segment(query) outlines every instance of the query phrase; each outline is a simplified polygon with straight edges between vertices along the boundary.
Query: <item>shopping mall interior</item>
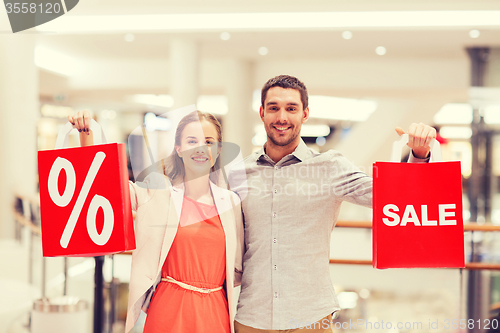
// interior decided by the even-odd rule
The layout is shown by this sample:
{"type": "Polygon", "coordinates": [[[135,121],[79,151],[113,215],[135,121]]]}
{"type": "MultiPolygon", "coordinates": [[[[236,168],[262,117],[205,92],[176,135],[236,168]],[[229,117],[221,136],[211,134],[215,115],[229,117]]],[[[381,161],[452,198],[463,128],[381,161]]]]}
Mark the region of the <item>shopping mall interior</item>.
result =
{"type": "MultiPolygon", "coordinates": [[[[137,133],[148,133],[148,150],[129,159],[129,180],[137,178],[130,165],[165,158],[172,152],[173,110],[189,106],[215,115],[222,125],[224,141],[238,144],[243,157],[261,149],[267,138],[259,113],[261,88],[268,79],[281,74],[294,75],[306,84],[309,94],[310,119],[302,126],[301,135],[307,146],[321,153],[334,148],[370,176],[374,161],[389,161],[398,126],[407,129],[414,122],[436,127],[444,161],[460,161],[464,228],[465,268],[398,268],[380,269],[372,267],[372,209],[344,202],[331,236],[330,273],[342,310],[335,315],[338,323],[361,320],[366,322],[392,324],[384,327],[336,327],[334,331],[385,332],[483,332],[489,322],[491,329],[499,328],[493,321],[500,311],[500,249],[496,240],[500,226],[500,3],[495,0],[312,0],[308,1],[172,0],[82,0],[68,13],[50,22],[13,34],[6,11],[0,11],[0,207],[0,333],[55,332],[49,322],[67,322],[72,332],[124,332],[131,262],[130,252],[103,256],[43,257],[42,247],[39,185],[39,151],[54,150],[59,133],[68,122],[67,117],[88,109],[111,143],[123,143],[129,153],[137,133]],[[61,306],[44,311],[38,300],[69,302],[73,307],[61,306]]],[[[70,133],[68,147],[79,147],[78,131],[70,133]]],[[[144,313],[131,332],[142,332],[144,313]]]]}

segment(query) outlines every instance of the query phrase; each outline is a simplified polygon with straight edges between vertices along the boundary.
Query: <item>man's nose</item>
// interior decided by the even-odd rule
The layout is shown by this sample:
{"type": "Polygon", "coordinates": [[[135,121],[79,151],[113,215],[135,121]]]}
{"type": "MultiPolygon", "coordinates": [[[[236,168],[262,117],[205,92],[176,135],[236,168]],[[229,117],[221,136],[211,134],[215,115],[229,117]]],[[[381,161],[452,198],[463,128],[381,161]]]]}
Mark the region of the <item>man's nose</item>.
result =
{"type": "Polygon", "coordinates": [[[277,114],[277,120],[281,122],[286,122],[287,120],[287,114],[285,109],[280,109],[277,114]]]}

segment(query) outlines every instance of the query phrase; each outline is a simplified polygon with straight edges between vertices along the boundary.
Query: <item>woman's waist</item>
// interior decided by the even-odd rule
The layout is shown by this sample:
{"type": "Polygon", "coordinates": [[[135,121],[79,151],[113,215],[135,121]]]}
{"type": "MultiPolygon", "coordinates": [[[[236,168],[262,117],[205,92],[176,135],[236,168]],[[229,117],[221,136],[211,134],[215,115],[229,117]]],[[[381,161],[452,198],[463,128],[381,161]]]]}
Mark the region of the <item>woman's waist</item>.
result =
{"type": "Polygon", "coordinates": [[[166,283],[174,284],[184,289],[195,291],[203,293],[208,293],[218,291],[223,289],[223,285],[224,279],[211,280],[182,278],[178,276],[162,275],[161,282],[166,283]]]}
{"type": "Polygon", "coordinates": [[[198,288],[207,288],[211,289],[223,286],[224,278],[209,278],[203,277],[191,278],[177,274],[168,274],[162,273],[161,278],[161,282],[170,282],[166,279],[172,279],[178,282],[183,283],[198,288]]]}

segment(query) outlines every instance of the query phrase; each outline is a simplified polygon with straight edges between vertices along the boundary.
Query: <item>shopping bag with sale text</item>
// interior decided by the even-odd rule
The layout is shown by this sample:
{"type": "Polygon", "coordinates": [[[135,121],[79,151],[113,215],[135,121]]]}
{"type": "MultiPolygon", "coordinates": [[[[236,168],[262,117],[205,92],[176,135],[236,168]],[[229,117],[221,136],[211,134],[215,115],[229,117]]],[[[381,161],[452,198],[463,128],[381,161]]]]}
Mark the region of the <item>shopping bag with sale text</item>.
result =
{"type": "Polygon", "coordinates": [[[394,143],[391,162],[375,162],[373,168],[373,268],[446,267],[455,268],[464,267],[464,236],[463,232],[461,171],[460,162],[442,162],[439,144],[435,139],[431,144],[431,163],[399,163],[403,146],[409,141],[406,133],[400,140],[394,143]]]}
{"type": "MultiPolygon", "coordinates": [[[[40,200],[43,256],[96,256],[121,252],[135,249],[135,240],[131,208],[125,148],[123,144],[100,144],[87,147],[67,148],[68,137],[73,125],[67,123],[59,132],[55,150],[39,151],[38,156],[40,200]]],[[[90,125],[96,141],[106,141],[98,123],[92,120],[90,125]]]]}

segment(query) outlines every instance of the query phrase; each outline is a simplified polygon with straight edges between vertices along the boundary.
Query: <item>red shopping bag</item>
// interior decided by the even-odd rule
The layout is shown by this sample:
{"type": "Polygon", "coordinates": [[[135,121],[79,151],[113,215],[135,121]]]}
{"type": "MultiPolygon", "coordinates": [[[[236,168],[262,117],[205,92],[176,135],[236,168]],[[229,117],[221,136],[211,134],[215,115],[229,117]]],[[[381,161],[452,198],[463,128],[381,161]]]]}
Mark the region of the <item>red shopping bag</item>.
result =
{"type": "MultiPolygon", "coordinates": [[[[39,181],[43,256],[96,256],[121,252],[135,249],[135,239],[131,209],[125,148],[123,144],[102,144],[86,147],[59,149],[38,152],[39,181]]],[[[68,135],[73,127],[69,123],[60,131],[55,148],[67,145],[68,135]]],[[[99,132],[97,123],[93,121],[91,127],[97,138],[99,132]]]]}
{"type": "MultiPolygon", "coordinates": [[[[460,162],[410,163],[376,162],[373,167],[373,268],[446,267],[460,268],[465,266],[464,255],[464,238],[463,231],[461,171],[460,162]]],[[[395,153],[398,149],[401,156],[401,146],[407,143],[407,135],[394,145],[392,161],[398,160],[395,153]]],[[[439,143],[435,142],[431,152],[431,158],[440,159],[439,143]]]]}

